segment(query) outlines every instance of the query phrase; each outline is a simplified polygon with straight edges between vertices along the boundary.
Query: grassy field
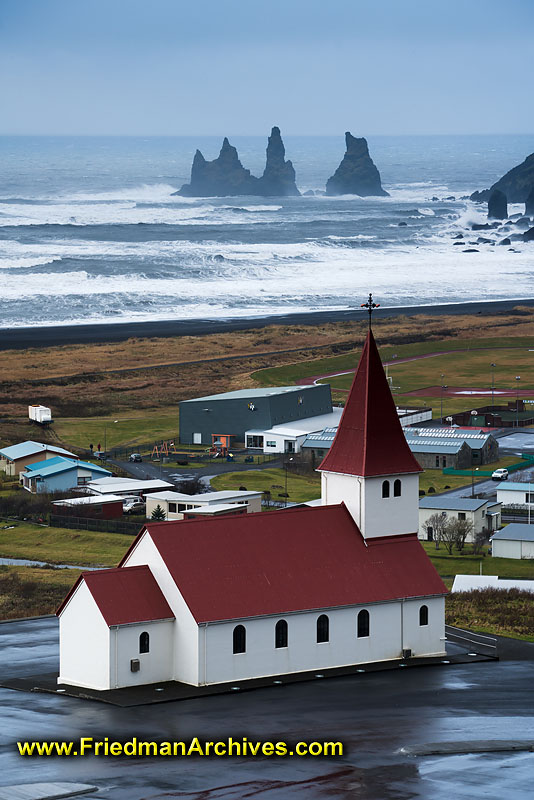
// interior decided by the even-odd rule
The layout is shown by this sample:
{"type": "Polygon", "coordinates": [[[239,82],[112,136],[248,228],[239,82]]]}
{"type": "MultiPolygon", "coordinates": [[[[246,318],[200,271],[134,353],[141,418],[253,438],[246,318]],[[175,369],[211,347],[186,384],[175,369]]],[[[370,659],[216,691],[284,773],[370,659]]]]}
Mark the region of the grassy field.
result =
{"type": "Polygon", "coordinates": [[[132,542],[134,537],[128,535],[45,527],[25,522],[6,522],[2,525],[16,525],[11,530],[0,529],[0,557],[7,558],[33,559],[53,564],[68,564],[84,566],[116,566],[132,542]]]}
{"type": "MultiPolygon", "coordinates": [[[[520,579],[534,579],[534,560],[496,558],[489,556],[465,554],[461,555],[455,552],[449,556],[443,545],[437,551],[434,543],[420,542],[442,578],[454,578],[456,574],[482,575],[495,575],[501,578],[520,579]]],[[[469,551],[469,544],[465,548],[469,551]]]]}
{"type": "Polygon", "coordinates": [[[482,633],[496,634],[529,641],[534,641],[534,605],[531,593],[514,589],[508,590],[485,589],[477,591],[456,593],[448,596],[446,600],[446,622],[451,625],[482,633]]]}
{"type": "Polygon", "coordinates": [[[80,574],[77,570],[67,569],[37,568],[6,566],[0,566],[0,619],[10,619],[54,613],[80,574]]]}
{"type": "MultiPolygon", "coordinates": [[[[245,485],[248,491],[270,491],[273,500],[285,500],[278,496],[285,491],[285,471],[281,469],[263,469],[221,474],[211,480],[211,487],[215,490],[234,490],[245,485]]],[[[309,501],[320,496],[320,478],[317,473],[307,476],[294,475],[289,472],[287,481],[288,495],[288,502],[292,503],[309,501]]]]}
{"type": "Polygon", "coordinates": [[[138,443],[157,442],[164,440],[173,440],[178,441],[178,408],[167,408],[169,409],[146,410],[131,412],[125,415],[83,418],[59,418],[54,424],[54,430],[62,441],[74,447],[87,448],[91,442],[96,450],[99,442],[103,451],[105,443],[108,450],[118,446],[134,446],[138,443]]]}

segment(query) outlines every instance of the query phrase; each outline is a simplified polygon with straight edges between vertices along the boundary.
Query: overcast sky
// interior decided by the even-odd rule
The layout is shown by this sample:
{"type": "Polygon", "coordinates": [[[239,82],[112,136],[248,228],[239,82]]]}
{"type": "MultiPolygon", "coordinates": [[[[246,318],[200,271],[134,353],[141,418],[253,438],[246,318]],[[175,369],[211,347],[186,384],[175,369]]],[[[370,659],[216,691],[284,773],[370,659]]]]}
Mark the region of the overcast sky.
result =
{"type": "Polygon", "coordinates": [[[364,134],[534,133],[532,86],[534,71],[534,0],[273,0],[0,0],[0,134],[130,134],[134,135],[229,134],[265,134],[275,122],[288,134],[337,134],[349,129],[364,134]]]}

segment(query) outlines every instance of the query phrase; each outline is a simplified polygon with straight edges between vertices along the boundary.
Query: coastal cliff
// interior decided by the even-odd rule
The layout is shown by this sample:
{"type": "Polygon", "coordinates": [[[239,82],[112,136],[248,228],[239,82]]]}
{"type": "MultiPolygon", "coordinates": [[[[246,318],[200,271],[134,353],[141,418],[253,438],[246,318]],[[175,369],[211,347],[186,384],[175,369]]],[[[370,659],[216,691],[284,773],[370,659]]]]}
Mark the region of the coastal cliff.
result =
{"type": "Polygon", "coordinates": [[[198,149],[195,154],[192,166],[190,183],[183,185],[175,195],[194,197],[214,197],[247,195],[264,196],[301,196],[295,182],[295,171],[291,162],[285,160],[285,149],[278,127],[273,127],[268,142],[266,153],[266,167],[261,178],[254,177],[240,162],[236,148],[230,145],[228,138],[224,138],[222,147],[218,157],[211,161],[207,161],[198,149]]]}
{"type": "Polygon", "coordinates": [[[370,156],[366,139],[354,137],[347,131],[345,135],[346,151],[342,161],[333,176],[328,179],[326,186],[326,195],[335,195],[354,194],[361,196],[390,196],[382,187],[380,174],[370,156]]]}
{"type": "Polygon", "coordinates": [[[534,153],[526,158],[524,162],[513,168],[509,171],[488,189],[474,192],[470,197],[471,201],[482,202],[487,201],[493,191],[498,190],[505,194],[509,203],[524,203],[534,187],[534,153]]]}

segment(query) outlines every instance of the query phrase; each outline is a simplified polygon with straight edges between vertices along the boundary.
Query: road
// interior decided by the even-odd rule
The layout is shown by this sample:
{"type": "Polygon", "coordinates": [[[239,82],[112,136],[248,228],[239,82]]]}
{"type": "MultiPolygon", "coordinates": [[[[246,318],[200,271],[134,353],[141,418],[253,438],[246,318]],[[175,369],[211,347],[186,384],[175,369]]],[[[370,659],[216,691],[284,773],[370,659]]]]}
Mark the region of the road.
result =
{"type": "MultiPolygon", "coordinates": [[[[245,797],[263,800],[448,800],[501,800],[505,797],[521,800],[531,799],[534,753],[508,752],[411,757],[400,748],[424,748],[435,742],[445,749],[463,741],[484,749],[484,740],[532,740],[534,728],[534,645],[516,643],[504,661],[383,672],[258,690],[253,692],[124,709],[63,696],[0,689],[1,715],[0,785],[46,781],[74,781],[98,785],[99,791],[86,796],[91,800],[241,800],[245,797]],[[89,736],[125,741],[137,736],[145,740],[238,739],[245,735],[253,740],[342,741],[346,750],[342,758],[326,759],[213,758],[163,759],[62,758],[20,759],[14,742],[28,739],[71,740],[89,736]]],[[[57,669],[58,651],[57,620],[47,619],[0,624],[0,677],[29,675],[57,669]]]]}
{"type": "Polygon", "coordinates": [[[280,468],[282,464],[281,460],[276,459],[260,464],[249,464],[212,460],[203,468],[194,468],[180,469],[146,461],[140,463],[108,459],[107,463],[121,467],[132,477],[140,480],[153,479],[161,479],[176,484],[182,481],[198,477],[209,483],[209,478],[229,472],[234,472],[280,468]]]}

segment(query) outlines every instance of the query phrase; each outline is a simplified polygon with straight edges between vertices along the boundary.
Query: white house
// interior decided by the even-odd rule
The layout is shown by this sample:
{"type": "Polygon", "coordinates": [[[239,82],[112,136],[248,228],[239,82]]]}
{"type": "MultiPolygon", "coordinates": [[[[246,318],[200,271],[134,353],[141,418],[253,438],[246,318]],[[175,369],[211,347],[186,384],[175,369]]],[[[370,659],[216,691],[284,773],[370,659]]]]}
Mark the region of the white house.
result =
{"type": "Polygon", "coordinates": [[[211,514],[215,515],[234,512],[239,509],[249,513],[261,511],[262,492],[239,490],[223,490],[194,495],[189,495],[175,491],[155,492],[146,496],[146,516],[149,520],[158,504],[164,512],[166,520],[180,520],[194,513],[211,514]]]}
{"type": "Polygon", "coordinates": [[[472,522],[473,528],[466,538],[466,542],[473,542],[478,534],[485,530],[489,533],[498,529],[501,524],[501,504],[498,502],[473,498],[463,498],[445,495],[423,497],[419,501],[419,538],[426,541],[434,541],[434,531],[428,521],[435,513],[448,519],[466,520],[472,522]]]}
{"type": "Polygon", "coordinates": [[[534,559],[534,524],[513,523],[496,532],[491,538],[492,550],[492,556],[497,557],[521,559],[534,559]]]}
{"type": "Polygon", "coordinates": [[[518,507],[534,510],[534,483],[528,483],[505,481],[498,485],[497,492],[497,500],[504,506],[520,506],[518,507]]]}
{"type": "Polygon", "coordinates": [[[265,454],[284,453],[298,453],[307,437],[312,433],[317,433],[328,427],[337,427],[344,409],[340,407],[333,407],[330,413],[300,419],[293,421],[275,425],[268,429],[251,429],[245,432],[245,442],[247,447],[262,449],[265,454]]]}
{"type": "Polygon", "coordinates": [[[60,674],[57,682],[103,690],[171,679],[197,686],[409,657],[441,655],[445,652],[444,611],[446,588],[418,541],[418,475],[421,469],[407,446],[373,336],[369,333],[335,440],[322,465],[322,506],[291,508],[273,512],[172,522],[147,522],[117,569],[83,573],[58,610],[60,621],[60,674]]]}

